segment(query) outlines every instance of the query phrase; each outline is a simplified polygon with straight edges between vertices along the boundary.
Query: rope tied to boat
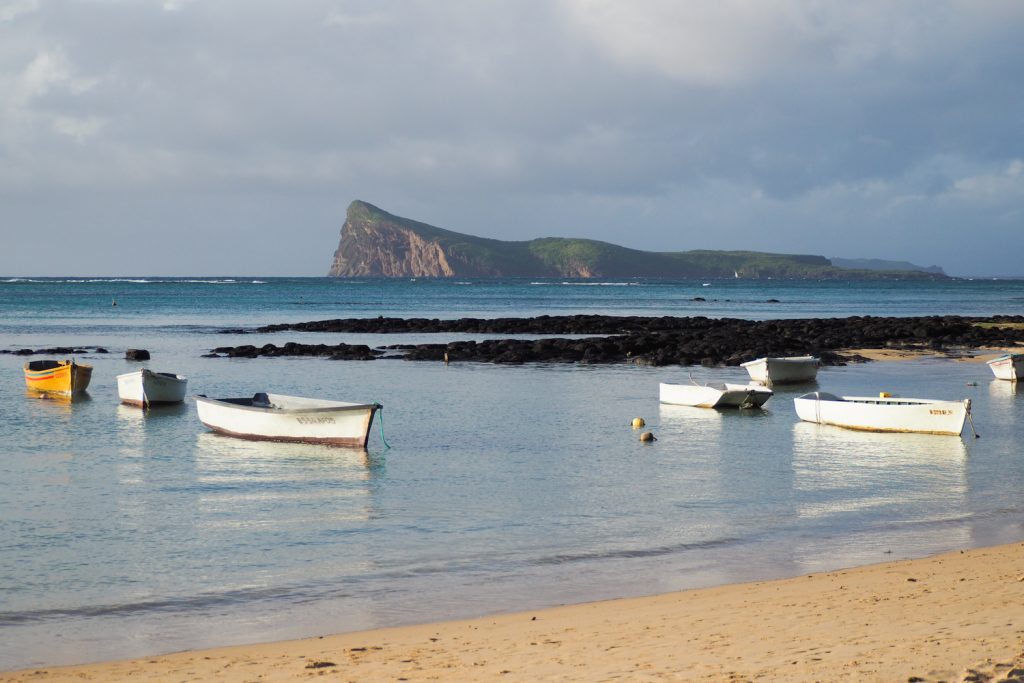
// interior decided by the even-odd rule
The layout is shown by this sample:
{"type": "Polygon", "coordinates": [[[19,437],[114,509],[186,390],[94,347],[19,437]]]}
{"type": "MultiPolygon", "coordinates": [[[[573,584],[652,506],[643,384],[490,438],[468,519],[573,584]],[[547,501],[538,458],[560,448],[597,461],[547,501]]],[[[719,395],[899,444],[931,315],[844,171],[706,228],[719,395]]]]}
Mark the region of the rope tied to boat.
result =
{"type": "Polygon", "coordinates": [[[376,402],[379,407],[378,412],[380,413],[379,426],[381,440],[386,448],[389,449],[391,448],[385,438],[384,433],[384,406],[378,402],[376,402]]]}
{"type": "Polygon", "coordinates": [[[980,434],[978,434],[976,430],[974,425],[973,420],[971,409],[971,399],[964,399],[964,402],[966,413],[967,418],[971,427],[975,439],[980,438],[980,434]]]}

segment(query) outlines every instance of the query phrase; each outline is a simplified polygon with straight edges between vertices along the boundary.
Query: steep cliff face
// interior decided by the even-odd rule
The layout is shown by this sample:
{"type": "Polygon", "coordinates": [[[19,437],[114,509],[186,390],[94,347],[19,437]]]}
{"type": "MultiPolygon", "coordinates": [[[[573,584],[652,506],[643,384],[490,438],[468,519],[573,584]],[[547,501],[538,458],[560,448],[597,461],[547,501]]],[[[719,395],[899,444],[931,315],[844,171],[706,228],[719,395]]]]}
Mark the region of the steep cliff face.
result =
{"type": "Polygon", "coordinates": [[[430,277],[453,277],[456,273],[439,243],[426,239],[410,226],[402,225],[402,221],[366,203],[357,201],[350,205],[341,233],[341,239],[328,275],[349,277],[368,276],[401,277],[419,276],[430,277]]]}
{"type": "Polygon", "coordinates": [[[393,224],[369,224],[365,221],[349,218],[343,227],[341,240],[329,272],[330,276],[374,276],[397,277],[419,276],[432,277],[451,277],[457,274],[451,266],[443,249],[438,243],[429,241],[407,228],[393,224]]]}
{"type": "Polygon", "coordinates": [[[555,275],[541,264],[529,263],[522,243],[483,239],[446,230],[393,215],[364,202],[354,201],[349,207],[339,243],[328,275],[348,277],[371,276],[396,277],[485,277],[511,275],[555,275]]]}

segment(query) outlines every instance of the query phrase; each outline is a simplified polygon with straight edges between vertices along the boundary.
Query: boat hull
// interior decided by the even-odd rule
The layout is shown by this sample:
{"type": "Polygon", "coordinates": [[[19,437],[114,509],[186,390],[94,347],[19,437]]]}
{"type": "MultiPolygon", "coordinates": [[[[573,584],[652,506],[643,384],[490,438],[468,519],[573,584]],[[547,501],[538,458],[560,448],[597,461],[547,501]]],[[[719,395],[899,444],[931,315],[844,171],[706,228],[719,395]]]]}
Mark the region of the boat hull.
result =
{"type": "Polygon", "coordinates": [[[822,392],[815,392],[793,399],[798,417],[803,421],[837,426],[855,430],[881,432],[906,432],[948,435],[958,435],[962,432],[969,410],[969,401],[943,401],[924,399],[898,398],[838,397],[822,392]]]}
{"type": "Polygon", "coordinates": [[[773,395],[772,391],[764,387],[734,384],[713,385],[677,384],[659,383],[659,398],[661,403],[698,407],[715,408],[759,408],[773,395]]]}
{"type": "Polygon", "coordinates": [[[1024,377],[1024,354],[1007,354],[986,362],[997,379],[1012,381],[1016,381],[1020,378],[1024,377]]]}
{"type": "Polygon", "coordinates": [[[252,399],[214,399],[203,396],[195,396],[199,419],[207,427],[217,432],[242,439],[309,443],[345,446],[365,447],[375,412],[382,407],[378,404],[358,404],[273,394],[258,394],[252,399]],[[257,399],[266,398],[265,402],[257,399]]]}
{"type": "Polygon", "coordinates": [[[126,404],[144,407],[154,405],[169,405],[183,402],[187,389],[187,378],[171,373],[156,372],[146,369],[142,369],[137,371],[117,376],[118,393],[121,402],[126,404]]]}
{"type": "Polygon", "coordinates": [[[779,384],[809,382],[815,380],[820,363],[818,358],[810,356],[800,356],[798,357],[769,357],[761,358],[741,364],[747,371],[753,381],[769,384],[779,384]]]}
{"type": "Polygon", "coordinates": [[[27,389],[34,394],[42,396],[71,397],[79,395],[85,392],[91,380],[92,366],[79,364],[69,360],[61,361],[44,360],[26,362],[24,368],[24,375],[27,389]]]}

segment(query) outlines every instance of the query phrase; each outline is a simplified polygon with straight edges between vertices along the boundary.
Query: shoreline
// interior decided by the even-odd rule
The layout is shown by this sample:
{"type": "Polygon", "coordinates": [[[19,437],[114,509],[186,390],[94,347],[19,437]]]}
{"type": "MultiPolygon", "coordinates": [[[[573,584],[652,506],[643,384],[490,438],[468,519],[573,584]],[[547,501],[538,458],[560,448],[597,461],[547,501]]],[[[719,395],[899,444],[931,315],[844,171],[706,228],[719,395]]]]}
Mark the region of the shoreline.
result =
{"type": "Polygon", "coordinates": [[[326,675],[328,680],[360,681],[381,680],[537,681],[654,680],[921,681],[1024,681],[1024,542],[779,579],[564,606],[462,620],[330,635],[299,640],[197,650],[118,661],[0,672],[0,682],[13,683],[75,681],[298,681],[326,675]]]}
{"type": "Polygon", "coordinates": [[[862,361],[883,362],[902,361],[929,358],[940,358],[961,362],[981,364],[1007,353],[1020,353],[1022,348],[1009,346],[997,347],[986,347],[963,348],[958,350],[961,355],[952,355],[948,353],[938,352],[932,349],[921,349],[863,348],[841,349],[837,352],[840,356],[847,357],[850,362],[862,361]]]}

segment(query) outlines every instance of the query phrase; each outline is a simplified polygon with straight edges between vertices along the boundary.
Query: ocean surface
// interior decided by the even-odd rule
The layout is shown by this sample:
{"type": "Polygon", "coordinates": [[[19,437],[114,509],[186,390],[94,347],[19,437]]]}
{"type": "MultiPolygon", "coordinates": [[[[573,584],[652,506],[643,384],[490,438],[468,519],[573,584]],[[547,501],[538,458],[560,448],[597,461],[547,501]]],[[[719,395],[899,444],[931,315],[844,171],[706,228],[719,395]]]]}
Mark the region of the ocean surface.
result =
{"type": "Polygon", "coordinates": [[[1024,539],[1024,390],[993,379],[986,365],[939,358],[822,368],[816,385],[779,389],[763,411],[725,412],[658,405],[659,381],[747,380],[742,368],[452,364],[420,362],[202,358],[217,345],[303,342],[384,344],[491,337],[495,335],[219,334],[220,329],[346,317],[490,317],[552,314],[695,315],[757,319],[863,315],[1024,314],[1024,281],[871,282],[705,281],[657,282],[358,280],[232,277],[0,279],[0,350],[70,346],[104,347],[77,356],[95,368],[87,399],[70,404],[27,397],[21,369],[26,357],[0,353],[0,670],[146,655],[191,648],[291,638],[786,576],[1024,539]],[[147,412],[118,405],[115,376],[143,366],[186,374],[191,393],[236,397],[269,391],[384,404],[366,451],[238,440],[211,434],[197,421],[194,404],[147,412]],[[865,434],[797,422],[791,398],[816,387],[833,393],[971,399],[979,437],[865,434]],[[629,422],[639,415],[659,440],[643,445],[629,422]],[[141,364],[124,360],[126,348],[148,348],[153,359],[141,364]]]}

